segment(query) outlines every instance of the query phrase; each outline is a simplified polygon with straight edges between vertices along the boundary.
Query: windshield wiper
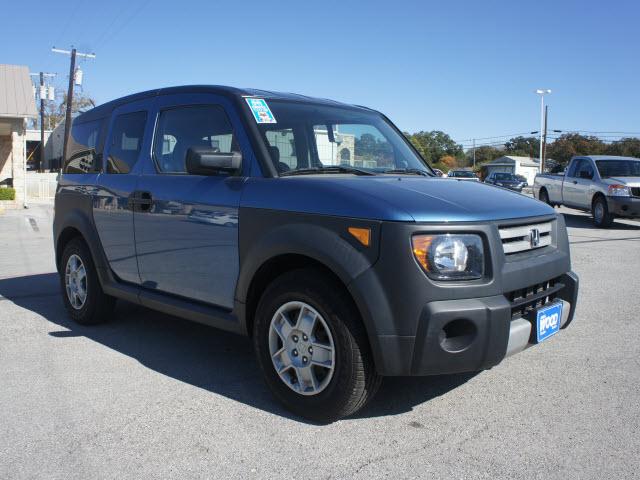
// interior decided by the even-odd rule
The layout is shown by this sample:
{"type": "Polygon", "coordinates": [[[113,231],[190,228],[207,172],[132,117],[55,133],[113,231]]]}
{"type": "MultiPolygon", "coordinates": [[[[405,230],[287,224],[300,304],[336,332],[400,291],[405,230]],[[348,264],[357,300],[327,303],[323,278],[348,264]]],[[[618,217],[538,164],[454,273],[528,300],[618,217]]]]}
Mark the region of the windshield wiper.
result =
{"type": "Polygon", "coordinates": [[[423,170],[414,168],[404,168],[402,169],[394,169],[386,170],[382,173],[387,174],[409,174],[427,176],[432,176],[427,172],[423,170]]]}
{"type": "Polygon", "coordinates": [[[329,174],[350,173],[356,175],[377,175],[373,172],[349,166],[340,165],[338,166],[331,166],[307,168],[296,169],[280,173],[280,176],[304,175],[323,174],[329,174]]]}

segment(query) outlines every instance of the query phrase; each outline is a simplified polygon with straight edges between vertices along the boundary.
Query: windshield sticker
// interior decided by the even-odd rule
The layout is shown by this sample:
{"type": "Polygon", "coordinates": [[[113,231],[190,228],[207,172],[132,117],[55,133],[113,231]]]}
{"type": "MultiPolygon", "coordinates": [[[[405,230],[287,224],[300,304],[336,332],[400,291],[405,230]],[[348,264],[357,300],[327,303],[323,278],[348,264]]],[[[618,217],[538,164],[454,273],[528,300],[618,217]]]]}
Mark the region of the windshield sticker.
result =
{"type": "Polygon", "coordinates": [[[251,110],[257,123],[273,123],[273,124],[277,123],[275,118],[269,107],[264,99],[247,98],[245,99],[251,110]]]}

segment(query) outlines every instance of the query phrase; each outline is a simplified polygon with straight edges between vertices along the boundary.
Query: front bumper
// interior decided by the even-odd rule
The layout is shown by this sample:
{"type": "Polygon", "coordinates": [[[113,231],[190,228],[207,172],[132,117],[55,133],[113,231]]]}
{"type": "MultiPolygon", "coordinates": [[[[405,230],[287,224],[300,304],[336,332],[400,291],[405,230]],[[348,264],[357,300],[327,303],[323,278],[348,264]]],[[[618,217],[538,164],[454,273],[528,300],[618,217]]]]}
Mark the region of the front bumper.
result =
{"type": "Polygon", "coordinates": [[[640,197],[607,197],[607,200],[609,212],[617,216],[622,217],[635,218],[640,217],[640,197]]]}
{"type": "Polygon", "coordinates": [[[510,190],[518,192],[522,192],[523,188],[523,186],[519,185],[503,184],[501,185],[496,185],[496,186],[510,190]]]}
{"type": "MultiPolygon", "coordinates": [[[[420,316],[418,330],[415,336],[400,336],[388,335],[378,336],[379,343],[383,346],[378,368],[381,374],[390,376],[447,374],[483,370],[495,366],[508,356],[518,353],[535,344],[533,338],[535,317],[529,316],[513,316],[512,303],[503,295],[480,298],[430,302],[425,305],[420,316]]],[[[575,273],[569,272],[558,279],[565,286],[553,297],[563,303],[563,316],[560,328],[565,329],[573,319],[580,280],[575,273]]]]}
{"type": "Polygon", "coordinates": [[[444,226],[395,224],[382,226],[382,249],[378,262],[349,286],[365,321],[377,370],[380,374],[390,376],[415,375],[432,375],[484,370],[498,364],[507,356],[523,350],[534,343],[531,339],[531,311],[552,300],[564,302],[562,328],[566,328],[573,318],[578,290],[578,277],[570,269],[569,246],[563,219],[558,215],[553,223],[553,244],[529,254],[504,255],[498,233],[498,225],[451,225],[444,226]],[[476,232],[487,241],[488,277],[477,281],[445,283],[430,281],[413,259],[404,260],[396,253],[407,247],[412,234],[428,231],[444,231],[476,232]],[[523,301],[534,297],[535,302],[523,301]]]}

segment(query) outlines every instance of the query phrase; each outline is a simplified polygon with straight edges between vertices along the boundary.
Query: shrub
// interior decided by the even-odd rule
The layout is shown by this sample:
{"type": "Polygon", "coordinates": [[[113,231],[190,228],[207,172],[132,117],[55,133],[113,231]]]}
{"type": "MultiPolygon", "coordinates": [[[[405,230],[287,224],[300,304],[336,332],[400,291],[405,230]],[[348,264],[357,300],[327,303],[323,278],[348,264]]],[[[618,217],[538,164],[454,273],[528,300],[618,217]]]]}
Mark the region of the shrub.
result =
{"type": "Polygon", "coordinates": [[[15,189],[13,188],[0,188],[0,200],[15,200],[15,189]]]}

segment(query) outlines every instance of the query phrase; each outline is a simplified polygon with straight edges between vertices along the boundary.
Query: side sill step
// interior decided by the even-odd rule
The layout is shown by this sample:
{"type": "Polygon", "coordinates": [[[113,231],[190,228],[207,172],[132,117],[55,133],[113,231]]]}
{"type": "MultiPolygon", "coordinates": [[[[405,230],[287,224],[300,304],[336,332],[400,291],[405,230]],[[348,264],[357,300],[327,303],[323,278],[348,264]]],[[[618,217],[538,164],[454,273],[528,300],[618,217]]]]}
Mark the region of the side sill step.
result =
{"type": "Polygon", "coordinates": [[[103,289],[105,293],[114,297],[144,306],[148,308],[223,330],[240,334],[244,333],[237,317],[233,312],[218,307],[205,305],[161,293],[148,291],[136,286],[123,284],[115,281],[103,283],[103,289]]]}

